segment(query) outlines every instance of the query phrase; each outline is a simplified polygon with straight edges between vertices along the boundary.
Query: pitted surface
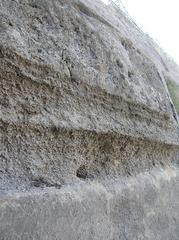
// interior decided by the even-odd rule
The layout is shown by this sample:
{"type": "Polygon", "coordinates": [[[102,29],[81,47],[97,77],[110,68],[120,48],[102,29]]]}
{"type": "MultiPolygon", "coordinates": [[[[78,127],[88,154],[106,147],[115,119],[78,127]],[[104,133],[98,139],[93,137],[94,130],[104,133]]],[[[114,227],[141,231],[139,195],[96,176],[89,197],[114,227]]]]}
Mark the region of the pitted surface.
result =
{"type": "Polygon", "coordinates": [[[167,75],[177,79],[177,67],[172,64],[150,38],[140,31],[119,8],[112,5],[106,7],[101,1],[65,0],[40,1],[34,0],[0,0],[0,169],[0,239],[6,240],[27,239],[69,239],[109,239],[114,240],[165,239],[169,240],[178,239],[178,204],[176,200],[178,196],[178,170],[173,167],[178,161],[178,153],[179,133],[176,112],[168,92],[165,80],[167,75]]]}

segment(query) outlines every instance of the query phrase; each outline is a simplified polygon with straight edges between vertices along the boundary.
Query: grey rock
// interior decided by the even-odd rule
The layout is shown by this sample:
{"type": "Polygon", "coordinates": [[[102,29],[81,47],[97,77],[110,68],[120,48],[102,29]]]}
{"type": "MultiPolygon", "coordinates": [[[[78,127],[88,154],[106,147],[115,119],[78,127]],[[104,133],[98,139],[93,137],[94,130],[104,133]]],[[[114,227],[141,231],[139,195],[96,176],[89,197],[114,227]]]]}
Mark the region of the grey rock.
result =
{"type": "Polygon", "coordinates": [[[0,151],[0,239],[109,239],[113,240],[122,239],[178,239],[178,206],[177,199],[179,192],[177,163],[179,144],[179,135],[177,115],[166,85],[165,77],[169,75],[177,79],[177,66],[172,65],[166,56],[150,38],[146,35],[118,8],[113,4],[107,7],[99,0],[90,1],[76,0],[42,0],[0,0],[0,151]]]}
{"type": "Polygon", "coordinates": [[[179,236],[178,225],[179,227],[179,219],[178,212],[179,204],[178,200],[179,194],[178,188],[179,174],[178,170],[172,169],[159,170],[144,174],[140,174],[136,177],[126,178],[121,178],[120,180],[103,182],[103,184],[97,182],[83,183],[71,186],[62,187],[59,191],[54,188],[40,190],[33,190],[23,193],[15,192],[11,192],[1,197],[0,208],[0,219],[1,239],[6,239],[11,240],[18,239],[29,240],[33,239],[46,240],[67,240],[71,239],[76,240],[82,239],[91,240],[112,240],[125,239],[138,240],[140,239],[161,240],[165,239],[170,240],[178,240],[179,236]]]}

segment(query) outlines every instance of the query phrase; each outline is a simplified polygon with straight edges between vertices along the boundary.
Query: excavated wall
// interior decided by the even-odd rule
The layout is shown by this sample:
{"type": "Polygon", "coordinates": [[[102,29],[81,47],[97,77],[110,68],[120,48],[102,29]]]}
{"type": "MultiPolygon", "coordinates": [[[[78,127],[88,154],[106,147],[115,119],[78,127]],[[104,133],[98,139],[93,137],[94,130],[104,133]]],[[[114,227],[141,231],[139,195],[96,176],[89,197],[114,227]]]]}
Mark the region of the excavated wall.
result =
{"type": "Polygon", "coordinates": [[[99,0],[90,1],[78,0],[22,0],[0,0],[0,239],[6,240],[27,239],[72,240],[76,239],[116,240],[163,239],[170,240],[179,239],[179,202],[178,165],[179,139],[178,118],[167,88],[166,76],[176,77],[175,72],[152,40],[137,28],[120,9],[113,4],[106,6],[99,0]]]}

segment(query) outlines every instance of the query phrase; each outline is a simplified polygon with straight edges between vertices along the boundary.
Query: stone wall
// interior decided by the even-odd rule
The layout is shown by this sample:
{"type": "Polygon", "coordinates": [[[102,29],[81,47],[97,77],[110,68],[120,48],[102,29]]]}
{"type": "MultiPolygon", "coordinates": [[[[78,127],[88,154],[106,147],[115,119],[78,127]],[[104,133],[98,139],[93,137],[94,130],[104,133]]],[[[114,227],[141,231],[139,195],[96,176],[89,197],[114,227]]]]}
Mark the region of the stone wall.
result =
{"type": "Polygon", "coordinates": [[[158,239],[178,239],[179,214],[177,197],[179,193],[178,184],[178,170],[177,166],[179,135],[177,115],[168,91],[165,79],[166,74],[172,74],[172,70],[166,67],[167,63],[152,41],[136,27],[120,9],[112,5],[106,7],[101,1],[65,0],[40,1],[30,0],[10,0],[4,1],[0,0],[0,7],[0,151],[0,239],[51,239],[97,239],[121,240],[158,239]]]}

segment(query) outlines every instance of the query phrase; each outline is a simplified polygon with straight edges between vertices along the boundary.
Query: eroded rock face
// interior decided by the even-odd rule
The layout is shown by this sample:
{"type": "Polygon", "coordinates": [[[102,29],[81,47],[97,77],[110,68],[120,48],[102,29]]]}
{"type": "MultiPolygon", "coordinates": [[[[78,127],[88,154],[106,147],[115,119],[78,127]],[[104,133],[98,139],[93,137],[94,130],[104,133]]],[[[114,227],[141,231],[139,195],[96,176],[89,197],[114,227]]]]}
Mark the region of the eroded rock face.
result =
{"type": "Polygon", "coordinates": [[[0,192],[2,196],[0,202],[0,216],[6,216],[0,222],[0,238],[5,239],[155,239],[163,239],[162,224],[168,229],[167,239],[178,239],[177,230],[179,219],[176,200],[172,201],[179,192],[177,188],[178,174],[175,164],[177,160],[179,136],[177,115],[166,86],[165,75],[174,75],[167,62],[152,41],[143,34],[125,15],[121,10],[112,5],[107,7],[100,1],[65,0],[51,1],[32,1],[8,0],[0,2],[0,144],[0,192]],[[166,221],[165,217],[173,220],[173,227],[166,221]],[[147,207],[147,200],[152,198],[149,209],[147,207]],[[131,222],[125,229],[122,223],[131,222]],[[163,185],[165,190],[170,189],[168,194],[161,189],[163,185]],[[97,209],[98,204],[102,206],[105,201],[104,208],[97,209]],[[163,202],[160,208],[159,202],[162,198],[163,202]],[[170,203],[173,209],[170,216],[170,203]],[[156,230],[155,221],[160,229],[156,230]],[[17,218],[23,220],[17,224],[17,218]],[[64,224],[69,225],[69,230],[64,226],[64,224]],[[147,197],[141,197],[143,192],[147,197]],[[28,215],[34,209],[35,213],[28,215]],[[84,202],[84,209],[80,206],[84,202]],[[44,202],[43,207],[39,207],[44,202]],[[141,220],[143,224],[140,228],[141,220]]]}

